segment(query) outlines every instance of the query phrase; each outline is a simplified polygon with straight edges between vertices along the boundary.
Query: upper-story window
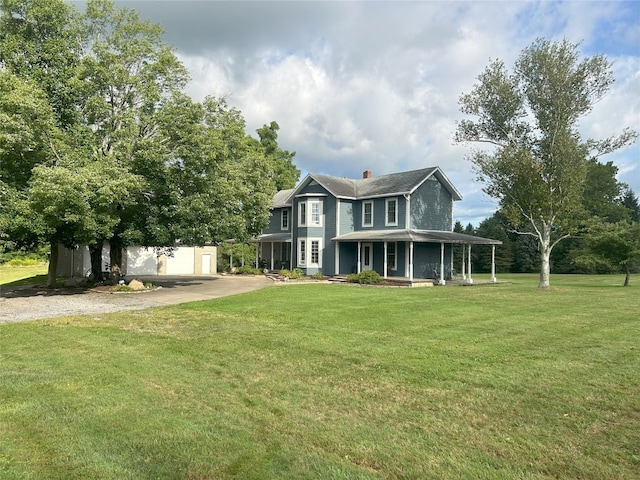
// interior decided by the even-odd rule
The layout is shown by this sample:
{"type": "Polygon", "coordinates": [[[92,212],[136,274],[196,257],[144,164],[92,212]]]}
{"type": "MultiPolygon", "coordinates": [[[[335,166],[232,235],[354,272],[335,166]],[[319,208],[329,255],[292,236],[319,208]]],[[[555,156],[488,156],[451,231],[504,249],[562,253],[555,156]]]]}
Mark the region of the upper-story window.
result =
{"type": "Polygon", "coordinates": [[[398,226],[398,215],[397,206],[398,206],[396,198],[388,198],[385,202],[386,209],[385,226],[398,226]]]}
{"type": "Polygon", "coordinates": [[[368,227],[373,226],[373,201],[364,201],[362,204],[362,227],[368,227]]]}
{"type": "Polygon", "coordinates": [[[298,207],[299,208],[298,223],[299,226],[306,226],[306,202],[299,202],[298,207]]]}
{"type": "Polygon", "coordinates": [[[301,227],[309,226],[310,227],[315,227],[322,226],[322,203],[318,200],[299,201],[299,218],[298,225],[301,227]]]}
{"type": "Polygon", "coordinates": [[[321,226],[322,222],[321,207],[321,203],[318,201],[309,201],[311,216],[309,224],[311,226],[321,226]]]}
{"type": "Polygon", "coordinates": [[[281,211],[281,230],[288,230],[289,228],[289,212],[286,208],[281,211]]]}

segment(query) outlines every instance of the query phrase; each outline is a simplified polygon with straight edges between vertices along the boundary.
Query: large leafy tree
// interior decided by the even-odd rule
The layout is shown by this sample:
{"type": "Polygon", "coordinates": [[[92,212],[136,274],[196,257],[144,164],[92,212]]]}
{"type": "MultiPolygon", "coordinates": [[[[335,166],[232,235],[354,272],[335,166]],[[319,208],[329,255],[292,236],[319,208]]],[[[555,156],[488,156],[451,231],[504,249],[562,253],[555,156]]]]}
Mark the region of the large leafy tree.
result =
{"type": "MultiPolygon", "coordinates": [[[[199,105],[181,93],[188,76],[172,49],[163,43],[161,27],[141,20],[134,10],[116,8],[110,0],[88,0],[84,15],[62,0],[0,0],[2,9],[1,27],[0,68],[12,75],[0,78],[0,89],[13,93],[0,102],[0,114],[11,120],[0,124],[1,181],[10,178],[12,184],[0,184],[3,197],[0,224],[15,236],[24,234],[9,217],[32,219],[32,232],[53,245],[85,242],[90,245],[94,274],[99,274],[102,242],[109,240],[112,248],[111,265],[119,264],[121,247],[135,243],[159,246],[170,246],[177,240],[194,244],[217,242],[227,238],[248,238],[266,225],[277,162],[294,156],[277,146],[274,121],[264,142],[250,138],[244,131],[245,124],[239,112],[212,98],[199,105]]],[[[55,272],[55,253],[52,249],[50,272],[55,272]]]]}
{"type": "Polygon", "coordinates": [[[566,40],[555,42],[539,39],[522,51],[511,73],[500,59],[492,62],[479,77],[471,92],[460,97],[461,111],[474,118],[460,121],[456,133],[456,141],[485,143],[493,147],[489,150],[477,151],[470,156],[478,178],[484,185],[484,191],[499,201],[501,209],[511,223],[524,234],[537,238],[540,255],[540,288],[550,287],[550,255],[557,243],[577,232],[585,215],[582,203],[584,184],[587,175],[589,158],[597,158],[629,144],[638,135],[628,129],[618,136],[598,141],[581,139],[577,124],[608,91],[613,80],[610,64],[602,54],[581,60],[577,45],[566,40]]]}
{"type": "Polygon", "coordinates": [[[294,188],[299,179],[300,171],[293,163],[293,158],[297,152],[291,152],[281,149],[277,142],[279,127],[278,122],[272,121],[269,125],[265,125],[257,130],[260,139],[260,143],[264,150],[266,158],[271,164],[271,169],[269,174],[275,181],[277,190],[281,190],[294,188]]]}

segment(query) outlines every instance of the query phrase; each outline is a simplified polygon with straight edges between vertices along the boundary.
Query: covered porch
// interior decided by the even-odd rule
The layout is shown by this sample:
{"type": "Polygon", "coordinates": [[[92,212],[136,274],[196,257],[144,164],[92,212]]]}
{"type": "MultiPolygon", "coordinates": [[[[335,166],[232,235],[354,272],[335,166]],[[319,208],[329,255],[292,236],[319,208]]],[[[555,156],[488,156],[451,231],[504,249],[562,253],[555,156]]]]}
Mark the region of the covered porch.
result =
{"type": "Polygon", "coordinates": [[[352,272],[344,271],[346,262],[340,258],[348,257],[355,267],[355,274],[367,270],[376,270],[383,278],[412,284],[432,280],[441,286],[452,280],[466,284],[473,284],[471,250],[473,245],[492,245],[491,266],[491,281],[496,283],[495,258],[495,245],[501,245],[501,241],[451,232],[402,229],[402,230],[355,231],[333,238],[336,250],[335,261],[335,271],[339,274],[352,272]],[[461,245],[462,253],[458,266],[454,265],[452,245],[461,245]],[[456,275],[459,266],[460,276],[456,275]]]}
{"type": "Polygon", "coordinates": [[[256,267],[263,266],[271,271],[285,269],[292,269],[291,259],[293,258],[293,244],[290,231],[282,233],[264,234],[256,238],[257,247],[256,252],[256,267]],[[267,265],[259,265],[261,258],[267,265]]]}

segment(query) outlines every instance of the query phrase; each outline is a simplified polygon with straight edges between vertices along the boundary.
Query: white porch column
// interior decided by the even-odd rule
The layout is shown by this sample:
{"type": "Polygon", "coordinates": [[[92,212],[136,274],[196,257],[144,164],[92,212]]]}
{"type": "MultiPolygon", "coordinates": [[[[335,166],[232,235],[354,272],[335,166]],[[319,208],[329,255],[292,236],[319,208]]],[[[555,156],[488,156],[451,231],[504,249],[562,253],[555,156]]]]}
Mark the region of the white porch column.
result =
{"type": "Polygon", "coordinates": [[[272,242],[270,243],[271,247],[270,256],[271,257],[270,262],[270,270],[274,270],[274,242],[272,242]]]}
{"type": "Polygon", "coordinates": [[[336,241],[335,244],[334,266],[334,275],[338,275],[340,274],[339,269],[339,242],[336,241]]]}
{"type": "Polygon", "coordinates": [[[466,281],[466,277],[465,256],[466,244],[463,243],[462,246],[462,265],[461,274],[463,282],[465,279],[466,281]]]}
{"type": "Polygon", "coordinates": [[[361,271],[361,243],[362,242],[358,241],[357,254],[357,270],[356,272],[358,275],[361,271]]]}
{"type": "Polygon", "coordinates": [[[385,278],[386,279],[388,277],[387,272],[388,268],[387,259],[387,241],[385,241],[384,244],[384,249],[383,256],[384,254],[383,265],[383,278],[385,278]]]}
{"type": "Polygon", "coordinates": [[[413,255],[414,257],[414,244],[412,240],[409,245],[409,280],[413,282],[414,274],[414,268],[413,264],[414,260],[413,255]]]}
{"type": "Polygon", "coordinates": [[[473,284],[473,282],[471,270],[471,245],[470,243],[468,247],[467,262],[467,267],[468,274],[467,283],[469,284],[473,284]]]}
{"type": "Polygon", "coordinates": [[[444,257],[445,247],[443,242],[441,242],[441,248],[440,269],[440,274],[439,285],[445,285],[444,272],[444,257]]]}
{"type": "Polygon", "coordinates": [[[497,281],[496,275],[495,260],[495,245],[492,245],[492,254],[491,273],[491,282],[496,283],[497,281]]]}

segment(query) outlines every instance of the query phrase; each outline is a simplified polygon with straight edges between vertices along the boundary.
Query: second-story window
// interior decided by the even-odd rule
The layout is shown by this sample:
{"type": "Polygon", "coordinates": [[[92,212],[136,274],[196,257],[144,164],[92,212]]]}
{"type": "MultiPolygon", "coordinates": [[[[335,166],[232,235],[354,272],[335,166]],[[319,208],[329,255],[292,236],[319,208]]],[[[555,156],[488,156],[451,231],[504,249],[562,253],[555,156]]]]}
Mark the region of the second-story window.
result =
{"type": "Polygon", "coordinates": [[[368,227],[373,225],[373,201],[365,201],[362,205],[362,227],[368,227]]]}
{"type": "Polygon", "coordinates": [[[385,225],[390,226],[396,226],[398,223],[397,200],[396,198],[390,198],[386,200],[386,214],[385,225]]]}
{"type": "Polygon", "coordinates": [[[310,207],[311,214],[310,221],[310,225],[315,226],[320,226],[321,224],[321,219],[320,202],[316,201],[313,201],[309,203],[310,207]]]}
{"type": "Polygon", "coordinates": [[[306,226],[306,202],[299,202],[299,208],[298,225],[301,226],[306,226]]]}
{"type": "Polygon", "coordinates": [[[281,230],[288,230],[289,228],[289,212],[287,209],[283,209],[281,213],[281,230]]]}

